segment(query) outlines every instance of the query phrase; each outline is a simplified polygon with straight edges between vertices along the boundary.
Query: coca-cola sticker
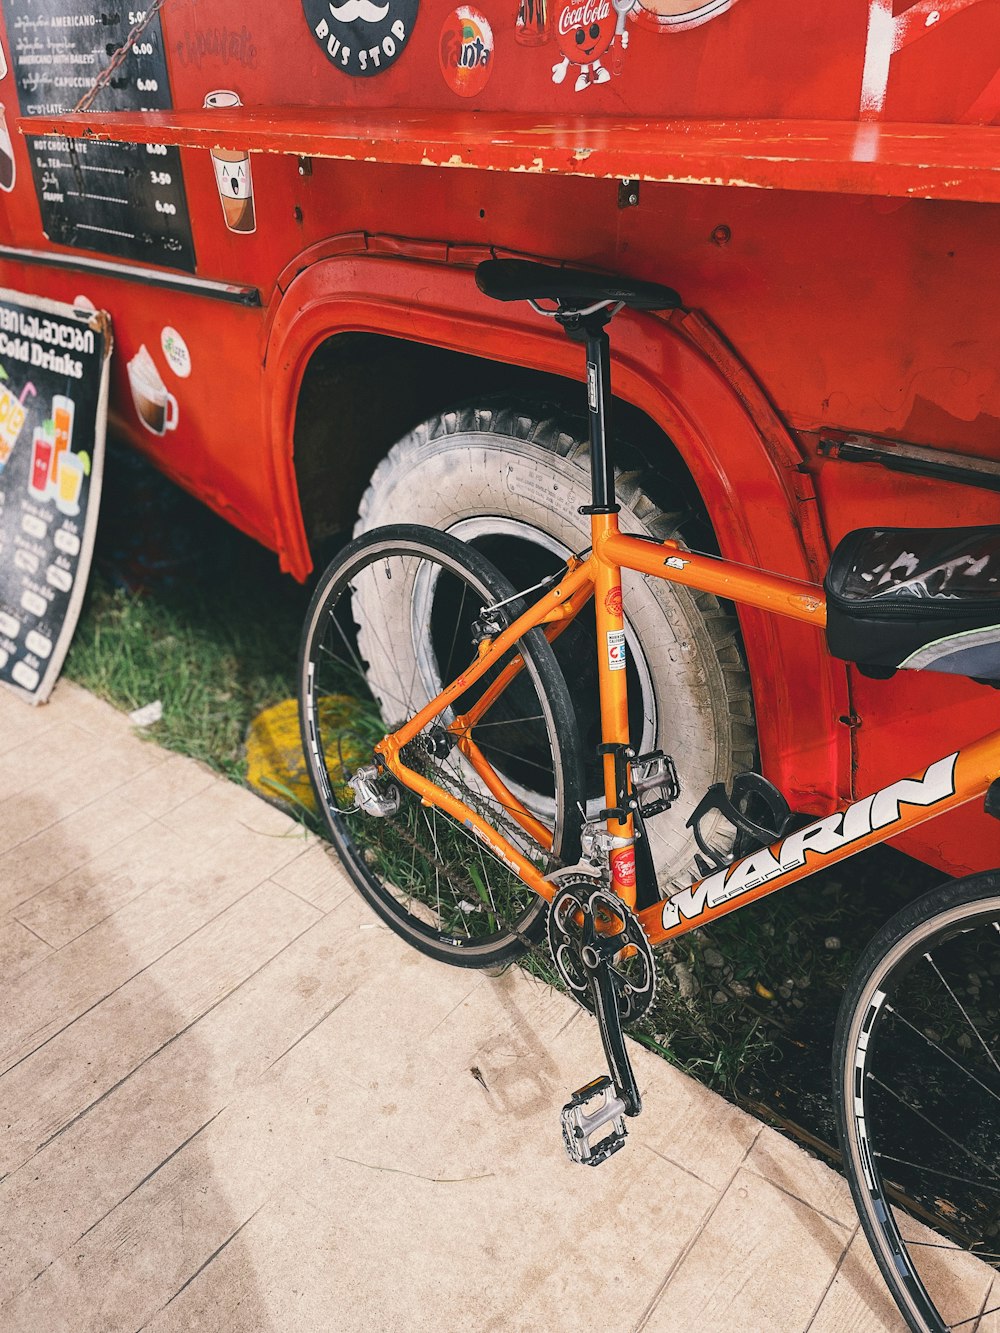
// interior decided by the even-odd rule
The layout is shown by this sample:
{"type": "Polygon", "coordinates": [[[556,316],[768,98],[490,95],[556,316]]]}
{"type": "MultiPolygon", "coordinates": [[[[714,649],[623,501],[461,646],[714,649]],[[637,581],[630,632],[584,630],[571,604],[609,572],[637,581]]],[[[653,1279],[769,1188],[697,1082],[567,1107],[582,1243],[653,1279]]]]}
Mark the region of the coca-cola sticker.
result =
{"type": "Polygon", "coordinates": [[[303,10],[315,39],[336,69],[355,77],[371,77],[383,72],[398,60],[409,41],[417,15],[419,0],[342,0],[302,0],[303,10]]]}
{"type": "MultiPolygon", "coordinates": [[[[610,81],[613,73],[601,62],[616,40],[624,50],[628,40],[625,24],[627,10],[619,10],[617,0],[570,0],[555,11],[556,40],[564,58],[552,67],[552,81],[557,84],[564,83],[571,66],[578,66],[578,71],[574,83],[575,92],[580,92],[592,85],[599,85],[610,81]]],[[[636,0],[628,0],[628,10],[632,8],[636,0]]]]}
{"type": "Polygon", "coordinates": [[[441,69],[446,82],[453,91],[464,97],[474,96],[483,90],[492,72],[494,56],[494,45],[492,29],[488,21],[479,11],[467,6],[461,6],[449,15],[442,28],[439,51],[441,69]]]}

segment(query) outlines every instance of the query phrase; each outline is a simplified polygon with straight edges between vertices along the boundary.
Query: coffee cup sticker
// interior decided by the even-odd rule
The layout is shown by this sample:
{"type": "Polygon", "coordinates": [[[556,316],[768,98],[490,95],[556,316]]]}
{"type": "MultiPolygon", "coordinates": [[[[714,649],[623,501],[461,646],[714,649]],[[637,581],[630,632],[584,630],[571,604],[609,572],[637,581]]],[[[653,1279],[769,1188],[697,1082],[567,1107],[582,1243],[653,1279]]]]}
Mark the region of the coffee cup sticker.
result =
{"type": "MultiPolygon", "coordinates": [[[[244,150],[231,150],[213,147],[211,154],[219,194],[227,227],[237,233],[254,233],[256,226],[252,177],[249,154],[244,150]]],[[[217,90],[206,95],[203,106],[207,109],[229,109],[243,106],[238,94],[229,90],[217,90]]]]}
{"type": "Polygon", "coordinates": [[[176,428],[179,414],[177,400],[167,389],[147,348],[144,343],[127,365],[130,387],[136,411],[142,423],[151,433],[160,436],[176,428]]]}
{"type": "Polygon", "coordinates": [[[13,146],[7,126],[4,106],[0,103],[0,190],[7,192],[13,190],[16,179],[16,169],[13,146]]]}

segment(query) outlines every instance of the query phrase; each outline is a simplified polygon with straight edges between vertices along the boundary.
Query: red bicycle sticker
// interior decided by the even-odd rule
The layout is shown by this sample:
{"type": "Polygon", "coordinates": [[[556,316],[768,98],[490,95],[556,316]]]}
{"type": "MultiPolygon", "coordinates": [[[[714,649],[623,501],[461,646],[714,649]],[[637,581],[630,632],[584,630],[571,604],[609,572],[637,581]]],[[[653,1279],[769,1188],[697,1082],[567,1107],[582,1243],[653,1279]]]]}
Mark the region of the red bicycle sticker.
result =
{"type": "Polygon", "coordinates": [[[616,585],[607,592],[604,601],[605,608],[609,615],[618,618],[622,616],[623,605],[622,590],[620,585],[616,585]]]}
{"type": "Polygon", "coordinates": [[[629,888],[633,887],[636,882],[636,876],[635,855],[633,847],[628,847],[612,853],[611,862],[612,879],[614,884],[629,888]]]}

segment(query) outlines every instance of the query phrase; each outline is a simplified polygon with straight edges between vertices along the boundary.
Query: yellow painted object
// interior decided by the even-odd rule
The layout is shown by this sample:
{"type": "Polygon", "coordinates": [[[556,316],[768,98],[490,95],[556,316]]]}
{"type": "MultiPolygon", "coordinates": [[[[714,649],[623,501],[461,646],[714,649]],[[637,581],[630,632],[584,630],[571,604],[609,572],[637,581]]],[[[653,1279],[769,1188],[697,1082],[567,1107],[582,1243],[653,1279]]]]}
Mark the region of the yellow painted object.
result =
{"type": "MultiPolygon", "coordinates": [[[[267,800],[300,812],[304,809],[315,815],[318,811],[307,772],[301,744],[296,700],[288,699],[270,707],[259,714],[249,726],[246,742],[247,778],[250,786],[267,800]]],[[[350,802],[351,788],[336,782],[345,768],[349,771],[363,761],[362,749],[352,728],[358,707],[357,700],[345,695],[330,695],[319,701],[319,711],[322,733],[327,743],[327,762],[338,800],[350,802]],[[341,736],[339,747],[334,742],[331,753],[330,739],[341,736]]]]}

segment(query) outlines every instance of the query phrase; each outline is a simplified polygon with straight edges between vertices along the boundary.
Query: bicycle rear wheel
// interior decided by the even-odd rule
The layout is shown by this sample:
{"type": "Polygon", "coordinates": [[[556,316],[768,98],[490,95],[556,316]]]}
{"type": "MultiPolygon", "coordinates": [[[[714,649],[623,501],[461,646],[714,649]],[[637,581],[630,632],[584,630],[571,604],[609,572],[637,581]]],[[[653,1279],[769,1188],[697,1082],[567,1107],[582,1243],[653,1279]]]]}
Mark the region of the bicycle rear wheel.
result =
{"type": "Polygon", "coordinates": [[[834,1049],[834,1086],[844,1163],[860,1219],[877,1263],[909,1328],[924,1333],[978,1328],[985,1315],[1000,1306],[1000,1286],[994,1271],[1000,1263],[1000,872],[990,872],[942,886],[907,906],[878,933],[862,956],[848,986],[838,1020],[834,1049]]]}
{"type": "MultiPolygon", "coordinates": [[[[424,953],[458,966],[492,966],[510,961],[541,933],[545,904],[464,825],[383,777],[377,780],[387,799],[384,815],[359,810],[351,775],[373,762],[373,746],[420,710],[476,658],[477,622],[485,606],[517,597],[514,589],[483,556],[451,536],[407,524],[374,530],[348,546],[321,577],[307,615],[300,652],[300,720],[308,769],[331,839],[356,887],[391,928],[424,953]]],[[[403,761],[481,815],[545,874],[578,855],[579,805],[583,795],[582,762],[569,694],[550,647],[540,630],[532,630],[405,748],[403,761]],[[480,718],[463,730],[504,785],[491,787],[455,740],[454,719],[470,714],[498,675],[519,654],[524,664],[480,718]]],[[[503,610],[509,623],[520,610],[517,600],[503,610]]]]}

